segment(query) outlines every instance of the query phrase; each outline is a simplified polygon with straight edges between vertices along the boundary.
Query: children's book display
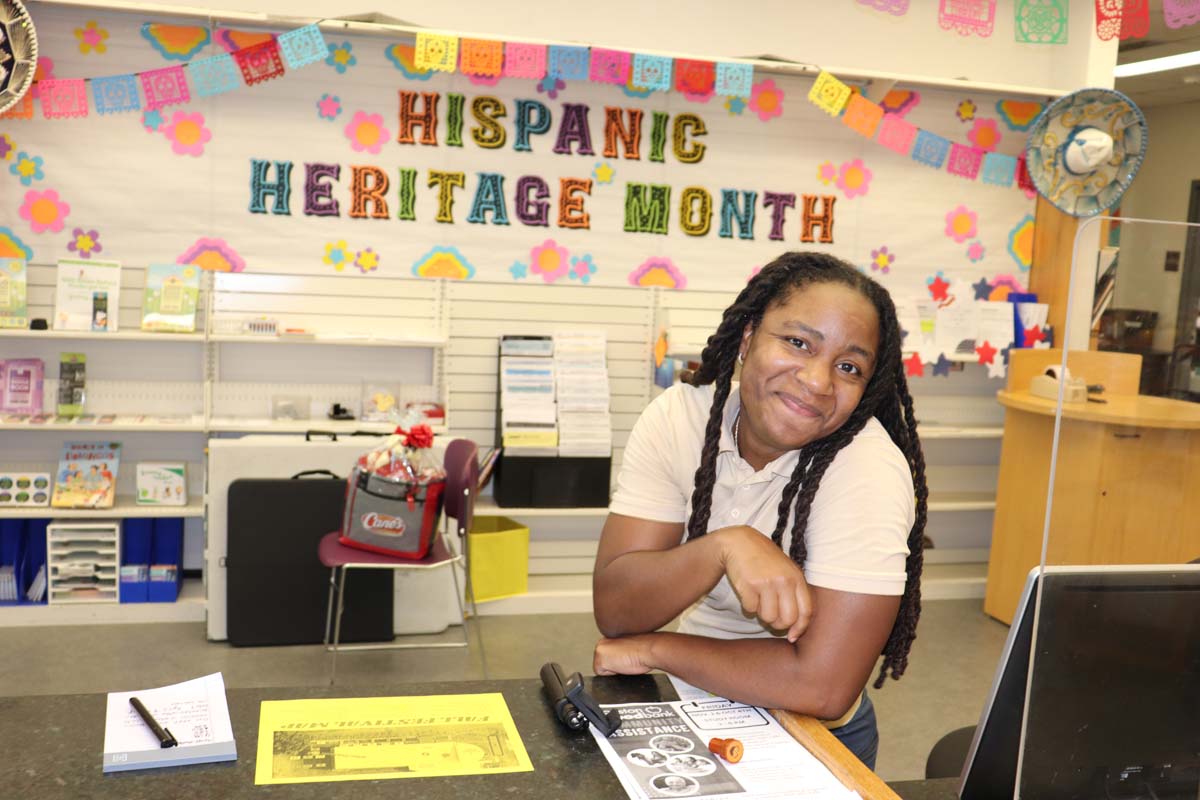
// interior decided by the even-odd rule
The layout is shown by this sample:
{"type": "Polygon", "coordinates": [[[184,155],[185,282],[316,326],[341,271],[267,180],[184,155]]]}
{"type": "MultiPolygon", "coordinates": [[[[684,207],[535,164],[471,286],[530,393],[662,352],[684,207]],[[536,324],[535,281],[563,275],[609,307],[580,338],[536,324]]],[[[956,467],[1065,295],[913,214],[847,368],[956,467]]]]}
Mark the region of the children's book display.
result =
{"type": "Polygon", "coordinates": [[[185,463],[141,462],[136,465],[136,504],[141,505],[164,506],[183,506],[187,504],[186,475],[186,467],[185,463]]]}
{"type": "Polygon", "coordinates": [[[120,442],[68,442],[63,444],[63,450],[55,476],[51,505],[57,508],[110,508],[114,505],[116,481],[120,459],[120,442]]]}
{"type": "Polygon", "coordinates": [[[194,332],[200,281],[199,269],[193,265],[173,264],[148,266],[142,306],[142,330],[164,332],[194,332]]]}
{"type": "Polygon", "coordinates": [[[39,473],[0,471],[0,507],[41,507],[49,504],[51,482],[49,473],[39,473]]]}
{"type": "Polygon", "coordinates": [[[121,264],[114,261],[91,261],[62,259],[58,261],[57,272],[54,325],[54,330],[112,332],[118,331],[118,316],[121,275],[121,264]]]}
{"type": "Polygon", "coordinates": [[[18,259],[0,258],[0,329],[26,329],[30,325],[27,310],[27,273],[25,261],[18,259]]]}
{"type": "Polygon", "coordinates": [[[9,359],[0,361],[0,412],[7,414],[38,414],[43,411],[44,364],[41,359],[9,359]]]}

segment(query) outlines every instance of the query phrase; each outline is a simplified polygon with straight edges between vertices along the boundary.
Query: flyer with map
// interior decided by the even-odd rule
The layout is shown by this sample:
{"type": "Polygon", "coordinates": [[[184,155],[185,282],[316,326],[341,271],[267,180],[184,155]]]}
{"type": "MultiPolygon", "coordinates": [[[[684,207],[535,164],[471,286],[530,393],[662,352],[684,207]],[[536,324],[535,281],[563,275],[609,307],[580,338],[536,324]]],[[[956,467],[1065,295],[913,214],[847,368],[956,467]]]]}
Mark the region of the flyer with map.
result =
{"type": "Polygon", "coordinates": [[[533,771],[533,766],[501,693],[486,694],[264,701],[261,705],[255,785],[508,773],[533,771]]]}
{"type": "Polygon", "coordinates": [[[601,706],[606,710],[617,710],[623,722],[610,738],[590,729],[629,797],[635,800],[688,797],[749,799],[754,798],[810,798],[824,800],[848,800],[859,796],[843,786],[831,772],[793,738],[777,721],[762,709],[717,698],[698,700],[601,706]],[[743,744],[744,755],[738,763],[729,763],[708,749],[713,738],[735,738],[743,744]]]}

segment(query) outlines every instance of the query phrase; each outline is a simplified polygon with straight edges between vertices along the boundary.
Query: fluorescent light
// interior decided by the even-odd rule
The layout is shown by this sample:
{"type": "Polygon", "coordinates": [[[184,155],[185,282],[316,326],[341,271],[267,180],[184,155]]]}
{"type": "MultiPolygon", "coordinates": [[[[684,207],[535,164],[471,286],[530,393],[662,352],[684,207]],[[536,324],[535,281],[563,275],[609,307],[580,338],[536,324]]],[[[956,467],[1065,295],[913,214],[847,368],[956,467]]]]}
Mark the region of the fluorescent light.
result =
{"type": "Polygon", "coordinates": [[[1195,66],[1200,65],[1200,50],[1114,66],[1114,77],[1122,78],[1195,66]]]}

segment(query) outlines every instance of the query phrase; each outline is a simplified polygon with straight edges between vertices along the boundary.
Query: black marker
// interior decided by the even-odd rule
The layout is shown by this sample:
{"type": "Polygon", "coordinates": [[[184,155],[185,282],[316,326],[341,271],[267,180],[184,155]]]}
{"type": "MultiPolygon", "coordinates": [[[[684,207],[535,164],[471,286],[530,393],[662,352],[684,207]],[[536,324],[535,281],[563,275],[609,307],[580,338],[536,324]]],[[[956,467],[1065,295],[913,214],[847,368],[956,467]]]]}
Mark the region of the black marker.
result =
{"type": "Polygon", "coordinates": [[[168,729],[161,727],[142,703],[135,697],[130,697],[130,703],[159,740],[161,748],[167,748],[177,746],[178,742],[168,729]]]}

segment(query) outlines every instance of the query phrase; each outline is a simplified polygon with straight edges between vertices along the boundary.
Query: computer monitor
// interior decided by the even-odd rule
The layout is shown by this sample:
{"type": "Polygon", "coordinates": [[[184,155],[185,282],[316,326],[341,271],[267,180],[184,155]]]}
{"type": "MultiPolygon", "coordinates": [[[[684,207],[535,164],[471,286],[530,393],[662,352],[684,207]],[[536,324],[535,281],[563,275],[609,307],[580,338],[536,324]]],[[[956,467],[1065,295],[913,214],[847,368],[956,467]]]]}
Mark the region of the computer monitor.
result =
{"type": "Polygon", "coordinates": [[[962,800],[1009,800],[1013,798],[1097,798],[1162,800],[1200,797],[1200,565],[1138,565],[1035,568],[1029,575],[992,686],[965,762],[957,793],[962,800]],[[1035,620],[1035,598],[1039,579],[1042,585],[1042,611],[1037,632],[1037,659],[1031,687],[1025,749],[1022,755],[1020,738],[1035,620]],[[1016,792],[1018,760],[1022,759],[1019,796],[1016,792]]]}

